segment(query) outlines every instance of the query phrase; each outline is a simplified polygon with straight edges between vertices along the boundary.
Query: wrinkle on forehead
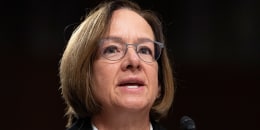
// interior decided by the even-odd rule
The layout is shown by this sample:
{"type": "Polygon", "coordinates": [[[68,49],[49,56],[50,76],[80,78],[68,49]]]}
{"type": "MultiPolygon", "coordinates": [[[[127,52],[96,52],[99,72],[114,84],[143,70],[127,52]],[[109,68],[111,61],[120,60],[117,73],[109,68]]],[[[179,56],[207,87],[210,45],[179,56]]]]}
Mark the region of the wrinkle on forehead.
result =
{"type": "Polygon", "coordinates": [[[129,9],[119,9],[114,12],[111,19],[110,26],[107,33],[106,33],[105,37],[111,37],[109,36],[115,37],[119,37],[123,39],[124,41],[129,42],[137,41],[139,39],[147,39],[154,40],[154,34],[151,27],[145,19],[135,12],[129,9]]]}

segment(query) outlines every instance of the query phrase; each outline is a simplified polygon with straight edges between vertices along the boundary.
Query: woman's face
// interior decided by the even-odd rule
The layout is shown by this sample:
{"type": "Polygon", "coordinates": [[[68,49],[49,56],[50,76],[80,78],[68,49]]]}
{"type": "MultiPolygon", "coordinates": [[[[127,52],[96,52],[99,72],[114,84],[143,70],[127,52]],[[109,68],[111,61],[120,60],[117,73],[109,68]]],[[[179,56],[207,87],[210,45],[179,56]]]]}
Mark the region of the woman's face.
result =
{"type": "MultiPolygon", "coordinates": [[[[158,65],[156,61],[149,63],[142,61],[138,56],[135,50],[135,47],[130,45],[124,57],[116,61],[112,61],[107,59],[102,56],[102,53],[109,54],[114,53],[114,49],[101,52],[100,46],[98,55],[93,67],[94,73],[94,80],[95,84],[94,89],[94,95],[97,100],[105,110],[149,110],[153,104],[155,100],[159,94],[160,89],[158,81],[158,65]]],[[[109,30],[104,37],[110,39],[116,39],[131,44],[140,42],[140,39],[147,39],[154,40],[154,35],[152,30],[148,23],[140,16],[136,13],[130,10],[126,9],[119,9],[113,13],[109,30]]]]}

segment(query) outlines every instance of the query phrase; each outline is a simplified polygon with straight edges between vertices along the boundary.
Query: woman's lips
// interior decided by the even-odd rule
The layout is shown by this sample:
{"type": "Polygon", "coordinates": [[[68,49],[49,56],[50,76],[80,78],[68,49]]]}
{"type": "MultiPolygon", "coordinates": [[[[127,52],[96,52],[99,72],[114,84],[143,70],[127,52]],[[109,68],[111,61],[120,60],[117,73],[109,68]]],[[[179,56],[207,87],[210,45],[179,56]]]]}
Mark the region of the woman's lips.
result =
{"type": "Polygon", "coordinates": [[[144,82],[142,80],[136,79],[124,79],[126,80],[121,80],[123,81],[119,82],[118,86],[121,87],[126,87],[132,89],[132,88],[136,88],[144,86],[144,82]]]}
{"type": "Polygon", "coordinates": [[[142,94],[144,92],[144,88],[146,88],[143,86],[146,86],[144,81],[140,78],[133,77],[131,78],[127,77],[129,78],[123,78],[120,80],[119,81],[118,85],[117,85],[122,92],[130,94],[142,94]]]}
{"type": "Polygon", "coordinates": [[[131,89],[135,89],[141,87],[143,87],[143,85],[133,84],[130,84],[126,85],[121,85],[118,87],[125,87],[131,89]]]}
{"type": "Polygon", "coordinates": [[[132,89],[138,88],[140,86],[127,86],[127,88],[132,89]]]}

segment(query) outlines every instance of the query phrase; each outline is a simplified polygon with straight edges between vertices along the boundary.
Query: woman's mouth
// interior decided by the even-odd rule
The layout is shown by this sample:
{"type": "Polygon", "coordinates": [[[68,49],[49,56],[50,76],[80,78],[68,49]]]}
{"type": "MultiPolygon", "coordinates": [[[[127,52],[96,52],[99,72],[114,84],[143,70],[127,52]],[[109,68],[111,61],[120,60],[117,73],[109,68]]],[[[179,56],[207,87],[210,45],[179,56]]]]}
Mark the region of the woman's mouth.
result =
{"type": "Polygon", "coordinates": [[[122,81],[117,85],[120,87],[126,87],[130,89],[133,89],[138,88],[144,86],[144,82],[140,80],[136,79],[127,79],[122,81]]]}

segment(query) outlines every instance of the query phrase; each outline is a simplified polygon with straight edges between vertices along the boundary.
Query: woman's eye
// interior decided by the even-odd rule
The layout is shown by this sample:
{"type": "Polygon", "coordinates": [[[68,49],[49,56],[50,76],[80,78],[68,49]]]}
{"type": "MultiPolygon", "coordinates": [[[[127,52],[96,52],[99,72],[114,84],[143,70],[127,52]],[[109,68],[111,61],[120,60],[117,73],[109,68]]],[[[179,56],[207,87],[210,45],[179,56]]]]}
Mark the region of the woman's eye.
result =
{"type": "Polygon", "coordinates": [[[115,46],[109,46],[107,47],[103,50],[103,54],[110,54],[119,52],[119,49],[115,46]]]}
{"type": "Polygon", "coordinates": [[[141,47],[138,52],[139,53],[141,54],[152,55],[152,52],[150,48],[146,47],[141,47]]]}

